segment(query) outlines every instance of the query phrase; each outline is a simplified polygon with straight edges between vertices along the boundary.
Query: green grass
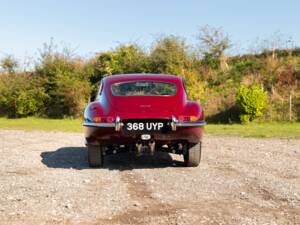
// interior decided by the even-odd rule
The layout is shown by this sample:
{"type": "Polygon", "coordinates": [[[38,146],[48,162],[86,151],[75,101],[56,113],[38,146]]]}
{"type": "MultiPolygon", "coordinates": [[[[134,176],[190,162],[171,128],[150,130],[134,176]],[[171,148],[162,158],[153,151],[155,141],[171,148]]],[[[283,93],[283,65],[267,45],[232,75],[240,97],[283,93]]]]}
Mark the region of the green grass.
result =
{"type": "Polygon", "coordinates": [[[52,131],[73,132],[83,132],[83,129],[81,125],[83,121],[79,119],[50,119],[38,118],[30,117],[28,118],[14,119],[0,118],[0,129],[11,129],[32,130],[52,131]]]}
{"type": "MultiPolygon", "coordinates": [[[[209,124],[205,126],[205,131],[208,135],[217,136],[230,136],[253,137],[268,138],[272,137],[277,138],[300,138],[300,123],[254,123],[246,125],[236,124],[229,125],[217,124],[209,124]]],[[[72,132],[83,132],[82,124],[82,120],[78,119],[51,119],[35,118],[31,117],[31,118],[14,119],[0,118],[0,129],[10,129],[33,130],[51,131],[72,132]]]]}
{"type": "Polygon", "coordinates": [[[214,124],[210,124],[206,126],[206,133],[215,136],[236,136],[247,137],[270,138],[300,138],[300,123],[254,123],[245,125],[237,124],[228,125],[214,124]]]}

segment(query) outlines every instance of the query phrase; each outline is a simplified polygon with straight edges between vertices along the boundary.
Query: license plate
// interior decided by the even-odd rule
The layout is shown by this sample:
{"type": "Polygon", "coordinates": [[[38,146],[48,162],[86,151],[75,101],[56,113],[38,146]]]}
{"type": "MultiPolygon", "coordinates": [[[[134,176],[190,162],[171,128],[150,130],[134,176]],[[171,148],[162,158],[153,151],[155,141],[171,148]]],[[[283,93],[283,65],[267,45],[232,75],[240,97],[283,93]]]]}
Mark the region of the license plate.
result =
{"type": "Polygon", "coordinates": [[[124,128],[128,131],[161,131],[163,129],[164,125],[164,123],[162,122],[129,122],[125,124],[126,128],[124,128]]]}
{"type": "Polygon", "coordinates": [[[123,125],[124,123],[123,130],[124,132],[129,133],[147,134],[152,133],[164,133],[168,131],[168,120],[156,119],[129,119],[127,120],[123,120],[123,125]]]}

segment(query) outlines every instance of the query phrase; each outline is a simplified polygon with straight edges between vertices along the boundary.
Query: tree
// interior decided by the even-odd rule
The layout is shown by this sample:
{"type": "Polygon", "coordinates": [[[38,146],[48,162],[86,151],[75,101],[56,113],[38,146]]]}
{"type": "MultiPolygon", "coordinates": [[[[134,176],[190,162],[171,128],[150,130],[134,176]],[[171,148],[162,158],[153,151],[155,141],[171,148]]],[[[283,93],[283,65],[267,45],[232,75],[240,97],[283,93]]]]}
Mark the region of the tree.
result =
{"type": "Polygon", "coordinates": [[[16,70],[18,66],[18,61],[12,56],[10,55],[5,57],[1,60],[0,65],[6,73],[11,74],[15,73],[16,70]]]}
{"type": "Polygon", "coordinates": [[[87,64],[93,67],[93,71],[90,77],[90,81],[92,88],[92,100],[96,94],[98,90],[98,84],[101,79],[106,76],[115,74],[136,73],[148,72],[148,59],[146,54],[141,47],[135,44],[131,44],[127,45],[121,45],[113,50],[99,53],[95,58],[87,64]]]}
{"type": "Polygon", "coordinates": [[[79,58],[70,57],[70,51],[66,50],[59,52],[51,42],[49,45],[45,44],[43,49],[40,53],[40,61],[36,66],[36,75],[42,78],[43,82],[42,85],[48,97],[46,104],[45,114],[50,117],[59,117],[72,116],[77,117],[81,115],[87,102],[88,102],[91,90],[89,82],[90,75],[90,69],[86,67],[84,61],[79,58]]]}
{"type": "Polygon", "coordinates": [[[228,69],[227,58],[227,57],[225,53],[226,50],[231,47],[231,42],[228,35],[227,34],[223,32],[221,28],[215,28],[207,25],[202,27],[201,27],[199,31],[198,38],[200,42],[201,51],[205,54],[210,54],[218,58],[219,59],[220,67],[223,71],[228,69]]]}
{"type": "Polygon", "coordinates": [[[183,40],[178,37],[174,36],[167,36],[159,39],[154,45],[151,51],[150,56],[150,71],[155,73],[178,74],[184,74],[186,69],[191,66],[191,60],[190,62],[187,46],[183,40]]]}
{"type": "Polygon", "coordinates": [[[95,66],[95,72],[94,76],[97,78],[97,82],[104,76],[115,74],[132,73],[137,73],[146,72],[147,68],[146,67],[146,55],[142,49],[138,45],[134,44],[128,45],[122,45],[111,51],[104,52],[99,54],[96,59],[95,66]]]}

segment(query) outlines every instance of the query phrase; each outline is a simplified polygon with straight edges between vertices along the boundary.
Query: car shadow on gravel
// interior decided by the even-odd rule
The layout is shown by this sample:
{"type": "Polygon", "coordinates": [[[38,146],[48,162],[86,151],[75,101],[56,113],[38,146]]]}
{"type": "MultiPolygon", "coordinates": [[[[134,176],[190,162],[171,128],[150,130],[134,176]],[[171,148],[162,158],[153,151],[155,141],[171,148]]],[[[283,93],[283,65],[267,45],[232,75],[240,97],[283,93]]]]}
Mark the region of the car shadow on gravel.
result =
{"type": "MultiPolygon", "coordinates": [[[[123,153],[115,155],[105,156],[104,161],[104,165],[102,169],[117,170],[129,170],[136,169],[155,168],[176,167],[180,167],[184,166],[183,161],[173,160],[170,154],[167,153],[157,152],[153,157],[147,154],[137,157],[132,153],[123,153]]],[[[85,169],[90,169],[87,160],[87,152],[85,147],[65,147],[52,151],[42,152],[41,155],[42,160],[41,161],[43,164],[50,168],[76,169],[80,170],[85,169]]]]}

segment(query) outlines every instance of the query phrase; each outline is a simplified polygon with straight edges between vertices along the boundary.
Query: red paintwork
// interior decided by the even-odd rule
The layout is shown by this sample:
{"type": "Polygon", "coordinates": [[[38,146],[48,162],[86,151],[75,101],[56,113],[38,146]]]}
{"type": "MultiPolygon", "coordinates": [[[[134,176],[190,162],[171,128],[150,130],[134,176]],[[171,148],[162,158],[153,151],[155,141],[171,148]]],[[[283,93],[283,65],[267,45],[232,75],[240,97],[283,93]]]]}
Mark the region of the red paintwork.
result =
{"type": "MultiPolygon", "coordinates": [[[[109,116],[115,119],[118,115],[122,120],[127,119],[170,119],[174,115],[177,119],[181,116],[196,116],[200,122],[204,120],[202,107],[197,102],[188,101],[182,78],[172,75],[144,74],[127,74],[123,75],[115,75],[104,78],[101,82],[101,93],[95,101],[90,103],[87,107],[84,114],[87,121],[92,121],[94,117],[100,116],[101,117],[109,116]],[[115,96],[111,93],[110,86],[114,83],[129,81],[136,81],[139,80],[148,80],[168,82],[177,85],[177,91],[176,95],[172,96],[115,96]]],[[[140,135],[127,135],[121,131],[116,131],[112,128],[85,127],[85,135],[87,144],[126,144],[135,143],[140,137],[140,135]]],[[[192,143],[197,143],[202,140],[203,126],[197,127],[178,127],[176,131],[171,131],[164,134],[153,134],[152,138],[158,143],[165,144],[178,141],[184,141],[192,143]]]]}

